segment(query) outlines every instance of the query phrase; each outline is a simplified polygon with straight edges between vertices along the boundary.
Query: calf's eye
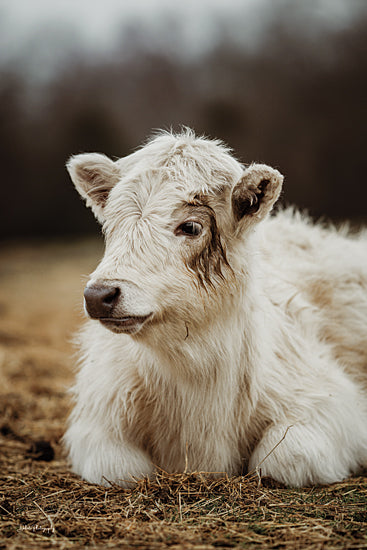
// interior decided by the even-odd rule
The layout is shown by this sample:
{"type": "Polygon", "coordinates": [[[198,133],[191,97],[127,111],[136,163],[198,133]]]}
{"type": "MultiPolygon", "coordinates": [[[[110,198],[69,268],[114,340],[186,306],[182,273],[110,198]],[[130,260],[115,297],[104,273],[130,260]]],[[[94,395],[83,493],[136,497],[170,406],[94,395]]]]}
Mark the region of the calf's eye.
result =
{"type": "Polygon", "coordinates": [[[177,235],[181,235],[196,236],[200,234],[202,230],[203,229],[201,224],[197,222],[193,221],[187,221],[178,226],[174,233],[177,235]]]}

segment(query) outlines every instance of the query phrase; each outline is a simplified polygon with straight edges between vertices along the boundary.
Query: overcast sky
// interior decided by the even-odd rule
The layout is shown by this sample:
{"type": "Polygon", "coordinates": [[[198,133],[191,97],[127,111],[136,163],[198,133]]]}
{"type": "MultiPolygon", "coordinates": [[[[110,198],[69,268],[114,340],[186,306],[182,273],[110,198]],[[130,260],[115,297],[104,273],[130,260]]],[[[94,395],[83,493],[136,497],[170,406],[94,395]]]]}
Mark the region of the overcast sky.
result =
{"type": "MultiPolygon", "coordinates": [[[[274,10],[281,8],[285,0],[100,0],[0,0],[0,63],[10,63],[24,71],[37,69],[41,74],[58,65],[77,46],[96,55],[105,55],[119,43],[125,44],[128,29],[134,26],[145,30],[147,35],[146,42],[154,49],[164,49],[167,45],[178,50],[173,53],[191,56],[204,52],[213,44],[218,24],[225,24],[244,47],[256,47],[274,10]]],[[[336,27],[350,24],[362,6],[367,7],[367,0],[292,0],[293,14],[303,23],[304,33],[313,28],[336,27]]]]}
{"type": "MultiPolygon", "coordinates": [[[[205,47],[207,41],[211,40],[213,19],[233,19],[239,13],[246,12],[258,15],[269,0],[186,0],[179,2],[172,0],[104,0],[100,1],[86,0],[0,0],[0,11],[2,36],[1,40],[5,47],[1,55],[15,56],[22,52],[27,41],[35,34],[46,33],[51,27],[56,33],[58,28],[64,32],[66,28],[70,28],[70,35],[91,49],[105,49],[113,46],[122,28],[134,25],[149,28],[151,35],[160,34],[170,18],[181,22],[183,33],[191,46],[205,47]]],[[[257,17],[253,22],[255,27],[257,17]]]]}

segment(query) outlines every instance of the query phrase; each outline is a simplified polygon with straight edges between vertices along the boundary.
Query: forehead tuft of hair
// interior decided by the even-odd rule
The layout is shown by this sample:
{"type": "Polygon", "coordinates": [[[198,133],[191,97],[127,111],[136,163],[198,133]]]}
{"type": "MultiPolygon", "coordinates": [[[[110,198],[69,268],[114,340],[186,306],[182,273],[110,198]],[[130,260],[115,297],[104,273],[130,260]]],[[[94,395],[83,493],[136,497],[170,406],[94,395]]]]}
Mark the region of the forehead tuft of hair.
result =
{"type": "Polygon", "coordinates": [[[172,130],[157,130],[151,134],[141,148],[143,148],[158,143],[161,145],[165,144],[169,149],[173,149],[174,151],[186,148],[192,146],[202,146],[211,148],[214,147],[218,147],[225,153],[232,155],[232,149],[219,139],[214,139],[203,134],[198,136],[191,128],[183,127],[181,131],[175,132],[172,130]]]}
{"type": "Polygon", "coordinates": [[[189,127],[176,134],[171,131],[160,131],[153,134],[145,144],[128,158],[142,168],[163,170],[167,176],[177,187],[181,188],[190,194],[216,194],[225,187],[232,187],[242,175],[243,167],[233,156],[230,148],[219,140],[210,139],[204,136],[197,136],[189,127]]]}

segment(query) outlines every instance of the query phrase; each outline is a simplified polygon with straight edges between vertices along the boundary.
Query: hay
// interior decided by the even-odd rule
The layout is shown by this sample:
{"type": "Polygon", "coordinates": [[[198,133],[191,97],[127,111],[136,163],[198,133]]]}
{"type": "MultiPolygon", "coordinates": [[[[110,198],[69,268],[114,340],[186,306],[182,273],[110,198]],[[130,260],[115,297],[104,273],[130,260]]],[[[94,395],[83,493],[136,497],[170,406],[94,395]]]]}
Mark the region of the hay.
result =
{"type": "Polygon", "coordinates": [[[60,446],[60,442],[69,408],[69,401],[65,391],[72,379],[71,347],[67,340],[81,320],[81,312],[77,306],[82,287],[79,274],[91,270],[100,252],[100,246],[92,243],[5,249],[0,253],[0,448],[0,548],[18,549],[31,548],[139,548],[144,549],[283,548],[300,549],[367,548],[367,477],[357,477],[326,487],[287,490],[268,479],[260,483],[257,476],[212,479],[204,473],[187,473],[173,476],[159,470],[154,480],[139,480],[135,488],[124,490],[117,486],[105,488],[83,482],[69,470],[60,446]]]}

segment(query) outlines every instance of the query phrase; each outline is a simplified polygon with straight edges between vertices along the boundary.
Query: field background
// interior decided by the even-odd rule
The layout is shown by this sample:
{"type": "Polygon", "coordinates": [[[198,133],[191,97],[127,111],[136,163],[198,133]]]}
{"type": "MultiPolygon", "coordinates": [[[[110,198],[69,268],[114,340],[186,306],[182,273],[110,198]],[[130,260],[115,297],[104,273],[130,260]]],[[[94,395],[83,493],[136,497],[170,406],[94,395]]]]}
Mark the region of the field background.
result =
{"type": "Polygon", "coordinates": [[[296,490],[279,487],[269,479],[260,483],[256,476],[213,481],[198,473],[173,476],[159,471],[156,480],[149,482],[142,480],[134,490],[123,490],[117,487],[103,488],[83,482],[69,471],[60,443],[70,405],[67,390],[73,379],[74,360],[71,336],[83,319],[81,299],[85,278],[96,264],[102,250],[101,240],[76,240],[72,242],[3,246],[0,255],[0,548],[14,549],[65,548],[167,548],[200,550],[219,548],[321,548],[367,548],[367,477],[355,477],[345,482],[325,487],[296,490]]]}

